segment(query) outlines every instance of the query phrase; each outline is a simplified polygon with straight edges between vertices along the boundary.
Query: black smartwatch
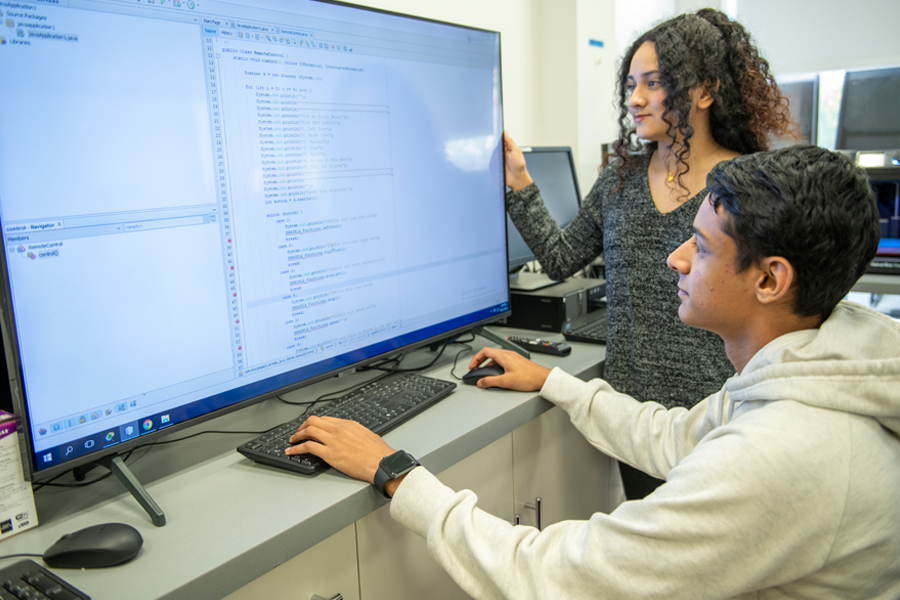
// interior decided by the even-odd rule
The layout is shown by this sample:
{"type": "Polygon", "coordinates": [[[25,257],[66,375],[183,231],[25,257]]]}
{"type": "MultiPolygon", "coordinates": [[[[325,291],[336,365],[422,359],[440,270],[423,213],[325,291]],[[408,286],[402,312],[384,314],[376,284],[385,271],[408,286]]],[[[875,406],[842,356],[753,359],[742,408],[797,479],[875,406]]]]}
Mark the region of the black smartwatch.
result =
{"type": "Polygon", "coordinates": [[[375,474],[373,484],[376,489],[386,497],[391,498],[385,491],[385,486],[388,481],[395,479],[409,472],[420,464],[411,454],[403,450],[399,450],[393,454],[383,457],[375,474]]]}

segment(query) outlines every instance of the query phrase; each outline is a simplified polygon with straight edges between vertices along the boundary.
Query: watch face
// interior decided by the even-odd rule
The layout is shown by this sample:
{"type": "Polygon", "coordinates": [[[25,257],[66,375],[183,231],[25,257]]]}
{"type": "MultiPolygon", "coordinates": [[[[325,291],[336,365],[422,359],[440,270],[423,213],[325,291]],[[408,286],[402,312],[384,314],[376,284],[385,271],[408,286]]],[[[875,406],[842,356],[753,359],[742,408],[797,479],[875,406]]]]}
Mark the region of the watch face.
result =
{"type": "Polygon", "coordinates": [[[401,450],[382,459],[381,464],[388,473],[394,476],[407,472],[413,468],[417,463],[416,459],[405,451],[401,450]]]}

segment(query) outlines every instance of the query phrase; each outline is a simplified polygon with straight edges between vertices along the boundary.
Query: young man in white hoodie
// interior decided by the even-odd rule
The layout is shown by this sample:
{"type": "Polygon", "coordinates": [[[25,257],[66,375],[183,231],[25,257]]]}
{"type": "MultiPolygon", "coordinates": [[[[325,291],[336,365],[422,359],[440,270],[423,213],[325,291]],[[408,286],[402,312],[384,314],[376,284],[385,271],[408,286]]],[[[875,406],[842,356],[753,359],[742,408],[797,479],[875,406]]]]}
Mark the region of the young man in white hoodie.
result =
{"type": "MultiPolygon", "coordinates": [[[[877,207],[865,174],[843,157],[816,147],[799,147],[736,158],[713,169],[707,180],[710,195],[694,219],[695,235],[668,256],[683,322],[719,333],[737,373],[716,393],[689,410],[639,402],[615,391],[603,380],[583,382],[555,368],[553,372],[509,352],[487,348],[475,355],[470,368],[490,359],[505,367],[504,375],[483,379],[478,385],[540,391],[542,396],[562,407],[589,441],[605,453],[667,481],[646,499],[624,503],[609,515],[597,513],[590,520],[562,522],[541,530],[512,524],[479,510],[471,491],[453,492],[402,452],[397,453],[380,438],[353,422],[311,417],[291,441],[313,438],[321,443],[298,443],[288,453],[312,452],[349,475],[371,482],[392,499],[391,516],[426,538],[430,553],[474,598],[625,598],[900,599],[900,326],[890,318],[860,306],[841,301],[875,254],[879,236],[877,207]]],[[[672,356],[691,370],[691,356],[672,356]]]]}

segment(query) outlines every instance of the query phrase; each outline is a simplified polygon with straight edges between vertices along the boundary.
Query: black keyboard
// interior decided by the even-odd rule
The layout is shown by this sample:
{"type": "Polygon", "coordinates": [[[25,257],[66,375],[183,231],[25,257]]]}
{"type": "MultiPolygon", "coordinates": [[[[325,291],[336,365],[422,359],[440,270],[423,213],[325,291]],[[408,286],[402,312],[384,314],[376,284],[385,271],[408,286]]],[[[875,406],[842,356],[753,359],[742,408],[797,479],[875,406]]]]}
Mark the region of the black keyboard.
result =
{"type": "Polygon", "coordinates": [[[312,474],[328,468],[328,464],[312,454],[289,456],[284,451],[290,446],[289,439],[310,415],[330,416],[357,421],[379,435],[384,434],[448,395],[457,387],[454,383],[410,373],[397,373],[372,382],[333,401],[326,406],[312,411],[308,414],[283,424],[238,447],[237,451],[256,462],[305,474],[312,474]]]}
{"type": "Polygon", "coordinates": [[[571,341],[604,344],[606,344],[608,328],[608,315],[606,309],[602,309],[588,313],[570,321],[565,324],[562,332],[566,340],[571,341]]]}
{"type": "Polygon", "coordinates": [[[46,568],[31,560],[23,560],[0,569],[0,600],[90,600],[90,597],[75,588],[61,579],[46,568]]]}

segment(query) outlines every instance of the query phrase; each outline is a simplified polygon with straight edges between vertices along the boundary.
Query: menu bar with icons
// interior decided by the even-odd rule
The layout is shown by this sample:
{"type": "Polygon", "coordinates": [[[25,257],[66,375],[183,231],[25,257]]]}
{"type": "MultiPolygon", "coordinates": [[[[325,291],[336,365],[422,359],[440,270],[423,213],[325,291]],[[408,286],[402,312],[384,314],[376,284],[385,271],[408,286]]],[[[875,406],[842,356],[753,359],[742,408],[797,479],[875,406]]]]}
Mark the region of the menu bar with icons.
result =
{"type": "Polygon", "coordinates": [[[200,5],[200,3],[193,0],[134,0],[136,4],[151,5],[162,7],[166,7],[189,10],[196,10],[200,5]]]}
{"type": "Polygon", "coordinates": [[[354,44],[340,41],[316,39],[316,35],[314,31],[259,25],[214,19],[203,19],[202,32],[204,36],[217,37],[228,39],[247,40],[314,49],[345,52],[354,52],[354,44]]]}
{"type": "Polygon", "coordinates": [[[112,426],[101,431],[42,450],[36,453],[37,462],[47,465],[56,464],[76,459],[80,456],[115,446],[119,444],[169,427],[180,421],[185,420],[187,416],[176,414],[174,410],[162,413],[157,413],[141,419],[130,421],[120,425],[112,426]]]}

